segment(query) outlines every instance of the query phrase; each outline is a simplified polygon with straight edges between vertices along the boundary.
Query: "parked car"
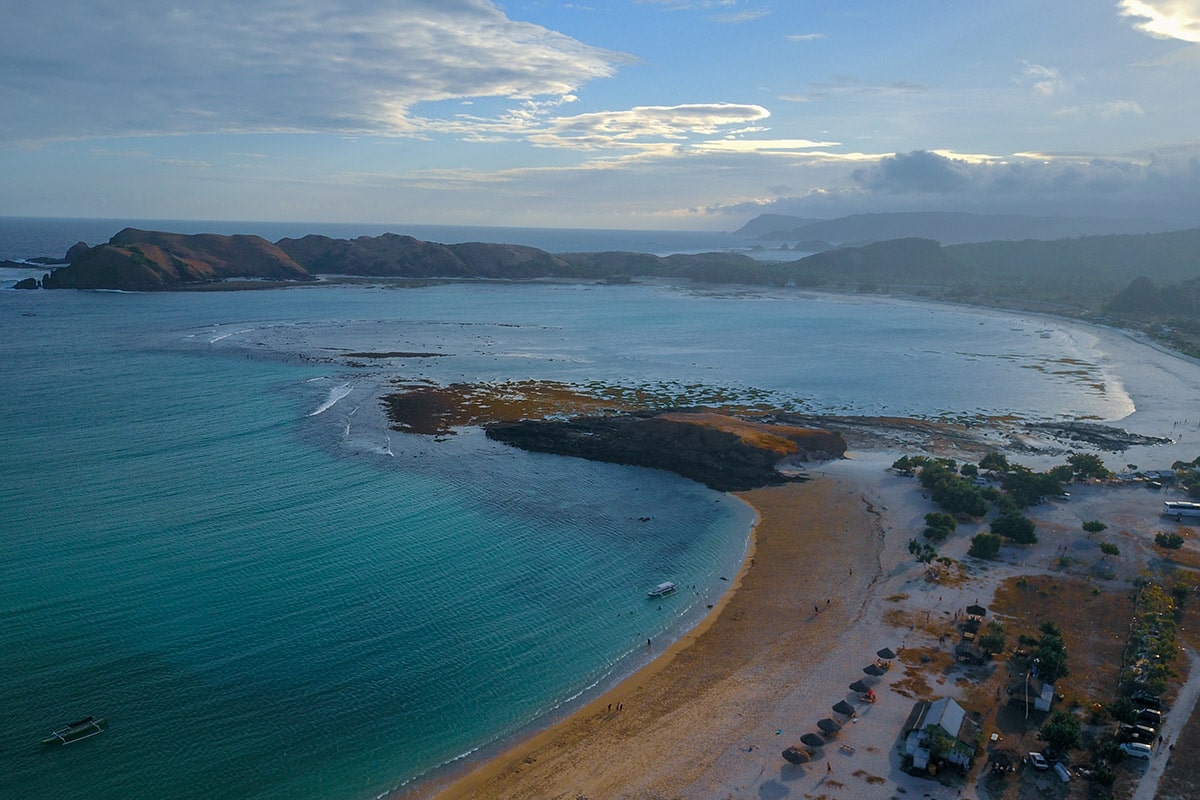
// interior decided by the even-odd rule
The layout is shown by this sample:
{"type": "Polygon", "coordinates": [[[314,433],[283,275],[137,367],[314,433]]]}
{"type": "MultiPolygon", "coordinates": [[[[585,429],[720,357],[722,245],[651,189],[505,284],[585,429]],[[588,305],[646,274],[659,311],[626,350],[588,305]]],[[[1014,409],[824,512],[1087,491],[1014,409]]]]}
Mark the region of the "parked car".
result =
{"type": "Polygon", "coordinates": [[[1152,748],[1148,744],[1136,742],[1127,742],[1119,745],[1120,748],[1126,755],[1138,758],[1149,759],[1152,753],[1152,748]]]}
{"type": "Polygon", "coordinates": [[[1039,752],[1029,752],[1026,758],[1027,762],[1036,769],[1041,770],[1046,770],[1049,768],[1049,764],[1046,758],[1039,752]]]}
{"type": "Polygon", "coordinates": [[[1138,709],[1146,708],[1159,710],[1163,710],[1163,704],[1160,698],[1154,695],[1143,692],[1140,692],[1131,696],[1131,700],[1138,709]]]}
{"type": "Polygon", "coordinates": [[[1136,718],[1138,723],[1142,723],[1156,727],[1160,726],[1163,715],[1161,711],[1148,708],[1144,708],[1139,710],[1136,718]]]}
{"type": "Polygon", "coordinates": [[[1117,736],[1118,740],[1124,742],[1136,742],[1153,743],[1157,737],[1156,730],[1143,725],[1133,725],[1125,724],[1120,727],[1117,736]]]}

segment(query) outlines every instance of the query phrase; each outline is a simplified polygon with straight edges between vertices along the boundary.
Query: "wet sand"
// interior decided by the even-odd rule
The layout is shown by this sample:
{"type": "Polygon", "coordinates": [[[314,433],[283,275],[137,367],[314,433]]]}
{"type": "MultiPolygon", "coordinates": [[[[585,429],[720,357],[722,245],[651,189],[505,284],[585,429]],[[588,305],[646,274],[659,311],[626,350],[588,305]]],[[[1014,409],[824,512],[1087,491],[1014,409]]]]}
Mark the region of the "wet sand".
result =
{"type": "MultiPolygon", "coordinates": [[[[759,782],[765,769],[778,769],[779,751],[786,746],[779,710],[794,704],[797,693],[806,694],[799,671],[827,658],[833,642],[851,646],[866,662],[878,645],[848,643],[844,633],[861,618],[868,589],[878,577],[882,539],[878,517],[862,494],[857,477],[843,475],[738,494],[760,513],[751,549],[731,592],[706,620],[644,669],[562,722],[530,738],[435,795],[442,799],[700,796],[724,796],[726,785],[759,782]]],[[[830,679],[814,670],[812,680],[823,685],[830,679]]],[[[788,732],[798,737],[799,729],[791,719],[788,732]]]]}

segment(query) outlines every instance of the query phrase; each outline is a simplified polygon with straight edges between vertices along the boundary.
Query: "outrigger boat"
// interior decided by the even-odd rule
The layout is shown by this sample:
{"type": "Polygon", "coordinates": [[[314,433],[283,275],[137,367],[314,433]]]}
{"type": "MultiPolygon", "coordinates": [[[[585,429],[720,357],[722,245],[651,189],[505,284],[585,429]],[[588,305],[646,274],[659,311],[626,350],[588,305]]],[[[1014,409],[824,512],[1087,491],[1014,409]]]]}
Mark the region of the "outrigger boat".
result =
{"type": "Polygon", "coordinates": [[[93,716],[89,716],[70,723],[62,728],[54,731],[48,736],[42,740],[42,744],[67,744],[102,733],[106,722],[106,718],[97,718],[93,716]]]}

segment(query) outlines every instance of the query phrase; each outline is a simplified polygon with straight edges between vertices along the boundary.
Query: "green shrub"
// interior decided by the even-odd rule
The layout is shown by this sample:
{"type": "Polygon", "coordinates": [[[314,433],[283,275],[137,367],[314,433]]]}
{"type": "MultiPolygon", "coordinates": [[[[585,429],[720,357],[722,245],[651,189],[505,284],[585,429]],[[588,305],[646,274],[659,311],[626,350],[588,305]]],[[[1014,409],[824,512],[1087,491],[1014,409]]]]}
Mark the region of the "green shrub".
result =
{"type": "Polygon", "coordinates": [[[1185,541],[1181,535],[1174,533],[1166,533],[1160,532],[1155,535],[1155,544],[1166,549],[1181,549],[1185,541]]]}
{"type": "Polygon", "coordinates": [[[988,533],[980,533],[972,538],[970,547],[968,554],[974,557],[986,559],[993,559],[998,556],[1002,543],[1002,539],[999,535],[988,533]]]}

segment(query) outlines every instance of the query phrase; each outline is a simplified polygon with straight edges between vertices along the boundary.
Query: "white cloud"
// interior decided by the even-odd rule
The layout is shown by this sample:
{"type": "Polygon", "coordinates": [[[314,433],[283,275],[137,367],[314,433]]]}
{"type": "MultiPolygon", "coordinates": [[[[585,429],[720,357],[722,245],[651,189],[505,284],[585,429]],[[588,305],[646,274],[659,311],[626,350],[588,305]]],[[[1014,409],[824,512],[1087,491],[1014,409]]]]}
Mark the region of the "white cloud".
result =
{"type": "Polygon", "coordinates": [[[816,141],[804,139],[745,139],[730,138],[700,142],[688,148],[691,152],[727,153],[793,154],[798,151],[803,152],[838,146],[841,143],[829,141],[816,141]]]}
{"type": "Polygon", "coordinates": [[[724,14],[713,15],[713,19],[718,22],[725,24],[739,24],[752,22],[767,16],[770,12],[763,9],[749,9],[743,11],[724,14]]]}
{"type": "Polygon", "coordinates": [[[1028,62],[1022,62],[1022,80],[1030,86],[1035,96],[1048,99],[1065,94],[1071,89],[1070,85],[1062,76],[1058,70],[1054,68],[1028,62]]]}
{"type": "Polygon", "coordinates": [[[770,117],[769,110],[757,105],[721,103],[668,106],[646,106],[617,111],[591,112],[578,115],[551,118],[530,134],[530,140],[540,145],[591,149],[635,144],[640,147],[647,142],[682,142],[694,135],[712,135],[731,125],[743,125],[770,117]]]}
{"type": "Polygon", "coordinates": [[[613,75],[626,56],[590,46],[537,25],[509,20],[490,0],[397,0],[384,4],[361,0],[325,1],[257,0],[232,6],[219,0],[201,0],[175,7],[153,0],[58,0],[53,3],[29,3],[7,13],[0,38],[0,141],[221,132],[323,132],[405,134],[420,126],[413,106],[432,101],[489,97],[534,98],[569,96],[585,82],[613,75]]]}
{"type": "Polygon", "coordinates": [[[826,38],[824,33],[809,33],[805,34],[789,34],[786,38],[790,41],[798,42],[819,40],[826,38]]]}
{"type": "Polygon", "coordinates": [[[1114,101],[1101,104],[1098,108],[1099,115],[1105,118],[1111,118],[1126,115],[1135,115],[1140,116],[1144,114],[1143,108],[1136,101],[1114,101]]]}
{"type": "Polygon", "coordinates": [[[1124,16],[1137,18],[1143,20],[1134,24],[1136,28],[1156,38],[1173,39],[1194,43],[1200,43],[1200,0],[1120,0],[1118,6],[1124,16]]]}

